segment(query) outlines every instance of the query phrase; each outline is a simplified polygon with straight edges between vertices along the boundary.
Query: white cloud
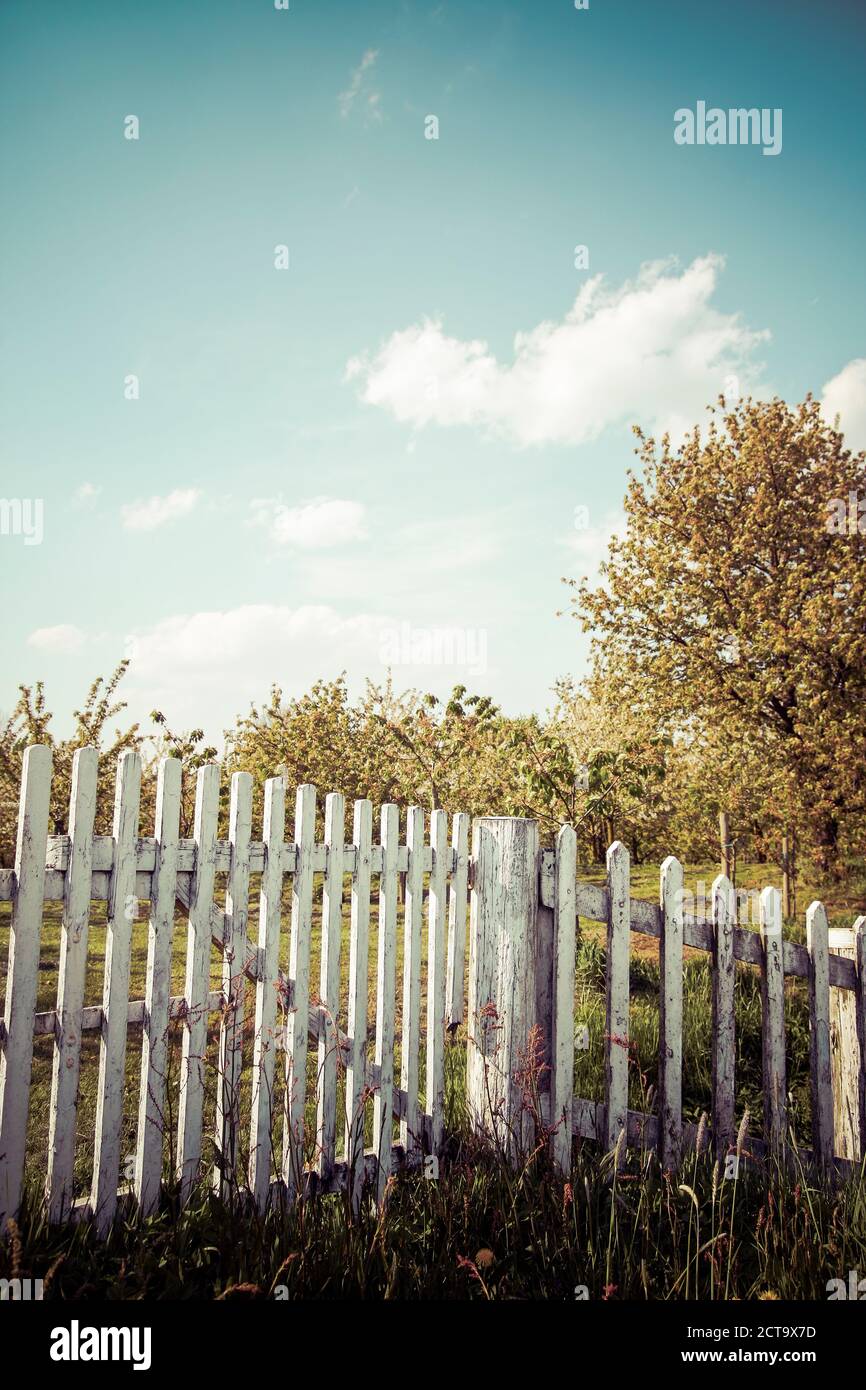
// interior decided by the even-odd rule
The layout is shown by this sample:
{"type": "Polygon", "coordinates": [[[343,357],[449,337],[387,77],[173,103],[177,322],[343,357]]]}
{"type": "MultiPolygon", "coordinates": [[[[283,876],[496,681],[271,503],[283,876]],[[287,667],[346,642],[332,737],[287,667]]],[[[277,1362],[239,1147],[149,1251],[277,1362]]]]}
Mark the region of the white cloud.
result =
{"type": "Polygon", "coordinates": [[[381,94],[376,89],[363,91],[366,73],[374,66],[379,55],[379,50],[369,49],[364,52],[358,66],[352,71],[348,88],[338,95],[338,106],[342,117],[346,118],[351,112],[357,99],[363,95],[364,110],[369,119],[382,120],[381,105],[381,94]]]}
{"type": "Polygon", "coordinates": [[[67,655],[79,651],[87,640],[84,631],[72,624],[62,624],[35,630],[26,638],[28,645],[40,650],[67,655]]]}
{"type": "Polygon", "coordinates": [[[164,497],[154,496],[146,500],[139,500],[121,507],[122,524],[126,529],[136,531],[150,531],[190,514],[197,504],[201,496],[200,488],[176,489],[164,497]]]}
{"type": "Polygon", "coordinates": [[[88,505],[93,503],[102,491],[102,487],[87,481],[77,488],[74,495],[75,501],[82,505],[88,505]]]}
{"type": "Polygon", "coordinates": [[[758,343],[770,335],[748,329],[736,314],[724,314],[710,305],[725,260],[709,254],[679,273],[671,263],[657,262],[643,266],[636,280],[610,290],[600,275],[585,283],[562,322],[547,322],[515,335],[513,363],[499,363],[484,340],[461,340],[445,335],[441,322],[429,320],[394,333],[378,352],[353,358],[347,365],[347,378],[361,380],[361,400],[388,409],[397,420],[419,428],[429,424],[474,426],[520,445],[579,444],[595,439],[607,426],[633,422],[679,434],[701,418],[705,407],[723,391],[726,377],[736,372],[745,387],[753,386],[758,369],[751,358],[758,343]]]}
{"type": "Polygon", "coordinates": [[[374,672],[379,668],[378,653],[383,627],[395,621],[388,615],[358,614],[345,617],[328,604],[306,605],[295,608],[274,604],[250,604],[231,609],[174,615],[141,632],[127,635],[125,654],[131,658],[129,701],[135,717],[146,717],[146,711],[158,706],[176,726],[203,725],[213,739],[253,702],[266,700],[272,683],[280,684],[287,694],[300,694],[320,678],[333,678],[346,668],[350,673],[374,672]]]}
{"type": "Polygon", "coordinates": [[[277,544],[292,546],[306,550],[334,547],[366,538],[365,509],[361,502],[320,497],[298,507],[289,507],[273,499],[258,499],[251,504],[254,522],[266,527],[271,537],[277,544]]]}
{"type": "Polygon", "coordinates": [[[834,423],[836,415],[840,416],[840,427],[845,436],[847,446],[856,452],[866,448],[866,358],[858,358],[851,361],[834,377],[824,385],[822,396],[822,412],[830,424],[834,423]]]}

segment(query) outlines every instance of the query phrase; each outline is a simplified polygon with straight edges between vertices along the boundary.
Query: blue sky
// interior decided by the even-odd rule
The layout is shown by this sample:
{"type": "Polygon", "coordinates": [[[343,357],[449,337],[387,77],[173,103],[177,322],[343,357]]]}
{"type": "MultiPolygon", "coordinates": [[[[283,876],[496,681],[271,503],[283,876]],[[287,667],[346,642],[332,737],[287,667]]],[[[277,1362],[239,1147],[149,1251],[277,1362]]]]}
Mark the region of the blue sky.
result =
{"type": "Polygon", "coordinates": [[[203,724],[214,738],[276,681],[291,695],[346,668],[354,689],[395,660],[394,683],[444,693],[458,680],[495,697],[509,713],[547,707],[556,677],[583,672],[587,647],[574,621],[555,616],[568,599],[560,578],[593,569],[617,520],[633,447],[630,426],[686,428],[723,389],[822,395],[858,447],[866,443],[866,345],[863,265],[866,11],[857,3],[657,3],[554,0],[533,3],[293,0],[283,12],[271,0],[39,4],[7,0],[0,12],[0,168],[5,196],[0,265],[3,498],[43,501],[43,541],[0,535],[5,656],[0,709],[12,708],[18,682],[44,678],[62,730],[93,675],[132,655],[125,691],[135,718],[159,705],[175,727],[203,724]],[[782,109],[783,147],[675,145],[674,111],[707,106],[782,109]],[[575,246],[588,247],[589,268],[575,268],[575,246]],[[139,118],[138,140],[124,138],[128,115],[139,118]]]}

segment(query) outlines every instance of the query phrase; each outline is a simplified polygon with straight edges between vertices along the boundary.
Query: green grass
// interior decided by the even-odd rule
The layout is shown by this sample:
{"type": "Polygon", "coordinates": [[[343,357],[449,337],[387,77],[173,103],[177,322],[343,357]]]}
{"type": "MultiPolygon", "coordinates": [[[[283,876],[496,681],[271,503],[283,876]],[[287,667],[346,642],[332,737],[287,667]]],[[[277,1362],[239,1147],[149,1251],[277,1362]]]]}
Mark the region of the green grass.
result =
{"type": "Polygon", "coordinates": [[[827,1281],[866,1267],[866,1173],[834,1188],[795,1168],[786,1172],[770,1163],[725,1182],[709,1158],[688,1153],[677,1176],[662,1171],[654,1152],[629,1151],[622,1171],[588,1144],[577,1144],[568,1180],[552,1170],[542,1142],[510,1167],[458,1124],[454,1115],[438,1181],[405,1172],[393,1178],[382,1210],[365,1200],[356,1214],[342,1194],[302,1201],[287,1211],[276,1204],[263,1219],[239,1203],[222,1202],[202,1186],[185,1209],[168,1190],[157,1215],[143,1220],[130,1207],[121,1212],[106,1242],[98,1240],[91,1225],[50,1228],[34,1193],[0,1247],[0,1277],[44,1278],[48,1299],[391,1299],[677,1299],[826,1298],[827,1281]]]}

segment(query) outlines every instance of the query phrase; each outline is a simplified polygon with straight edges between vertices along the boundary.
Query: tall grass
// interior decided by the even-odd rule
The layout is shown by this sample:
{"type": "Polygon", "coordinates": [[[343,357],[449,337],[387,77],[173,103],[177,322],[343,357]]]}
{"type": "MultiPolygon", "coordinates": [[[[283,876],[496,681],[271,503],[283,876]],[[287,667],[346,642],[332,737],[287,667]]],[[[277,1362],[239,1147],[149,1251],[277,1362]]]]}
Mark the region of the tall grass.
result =
{"type": "Polygon", "coordinates": [[[202,1186],[185,1208],[168,1192],[158,1215],[145,1220],[130,1212],[120,1216],[106,1242],[100,1242],[89,1224],[49,1229],[38,1202],[27,1202],[18,1224],[0,1245],[0,1277],[44,1277],[47,1298],[83,1299],[220,1298],[416,1298],[673,1299],[826,1298],[826,1281],[866,1267],[866,1182],[863,1171],[835,1190],[805,1173],[769,1165],[725,1181],[713,1161],[691,1152],[676,1175],[662,1171],[653,1152],[629,1152],[621,1171],[587,1144],[579,1148],[568,1179],[554,1172],[540,1147],[512,1168],[471,1137],[452,1138],[438,1182],[416,1173],[394,1176],[381,1211],[366,1199],[356,1215],[343,1195],[306,1199],[287,1212],[277,1204],[264,1218],[236,1203],[224,1203],[202,1186]]]}

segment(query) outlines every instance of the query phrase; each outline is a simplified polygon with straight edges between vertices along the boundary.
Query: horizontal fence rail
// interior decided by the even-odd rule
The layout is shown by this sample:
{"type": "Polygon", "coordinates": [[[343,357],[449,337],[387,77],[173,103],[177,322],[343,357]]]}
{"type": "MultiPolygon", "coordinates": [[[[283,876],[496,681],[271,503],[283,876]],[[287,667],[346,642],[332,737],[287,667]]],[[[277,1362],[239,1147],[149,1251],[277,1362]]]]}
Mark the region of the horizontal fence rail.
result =
{"type": "Polygon", "coordinates": [[[477,818],[469,851],[470,817],[412,807],[382,806],[377,825],[370,801],[355,801],[349,829],[343,795],[297,787],[291,832],[284,777],[265,783],[261,839],[253,839],[253,778],[232,774],[226,838],[220,838],[220,768],[210,763],[197,772],[193,836],[180,837],[181,764],[166,757],[158,765],[153,836],[139,835],[142,764],[134,751],[119,757],[112,835],[94,835],[99,757],[88,747],[74,754],[67,835],[48,835],[53,761],[48,747],[32,746],[24,755],[14,869],[0,871],[0,900],[11,904],[9,956],[0,1037],[0,1226],[18,1211],[23,1190],[35,1043],[52,1038],[50,1106],[43,1150],[46,1206],[51,1221],[89,1216],[106,1232],[121,1198],[153,1212],[165,1180],[178,1181],[184,1201],[204,1176],[218,1193],[266,1205],[304,1192],[348,1190],[357,1205],[366,1184],[380,1201],[393,1171],[442,1155],[445,1136],[445,1042],[465,1018],[468,1109],[477,1126],[499,1144],[526,1137],[521,1090],[531,1036],[540,1035],[544,1104],[554,1158],[567,1170],[575,1135],[623,1156],[628,1144],[657,1149],[662,1163],[675,1169],[686,1147],[700,1142],[725,1161],[734,1150],[758,1158],[788,1151],[784,981],[794,976],[808,983],[813,1148],[800,1156],[840,1172],[866,1154],[866,920],[832,931],[821,903],[809,907],[806,946],[783,940],[779,893],[763,890],[758,932],[737,925],[737,898],[728,878],[716,878],[706,916],[695,916],[675,857],[662,865],[658,905],[631,897],[629,852],[618,842],[608,850],[605,887],[578,881],[575,831],[564,825],[552,850],[540,849],[537,823],[508,817],[477,818]],[[575,974],[579,921],[603,924],[606,934],[603,1101],[575,1096],[575,974]],[[631,944],[635,933],[657,939],[660,978],[658,1079],[653,1114],[629,1109],[631,944]],[[697,1126],[682,1119],[684,950],[707,953],[712,979],[712,1094],[709,1118],[697,1126]],[[763,1097],[762,1133],[737,1133],[735,963],[756,968],[761,982],[763,1097]],[[55,1008],[37,1010],[45,903],[61,905],[55,1008]],[[95,902],[106,917],[101,1003],[85,1001],[88,963],[92,964],[95,902]],[[130,996],[138,904],[148,904],[144,998],[130,996]],[[80,1088],[85,1060],[97,1071],[93,1132],[81,1133],[80,1088]],[[74,1174],[82,1143],[93,1163],[88,1193],[74,1174]],[[129,1118],[130,1065],[137,1076],[134,1120],[129,1118]],[[122,1152],[131,1124],[133,1153],[122,1152]]]}

